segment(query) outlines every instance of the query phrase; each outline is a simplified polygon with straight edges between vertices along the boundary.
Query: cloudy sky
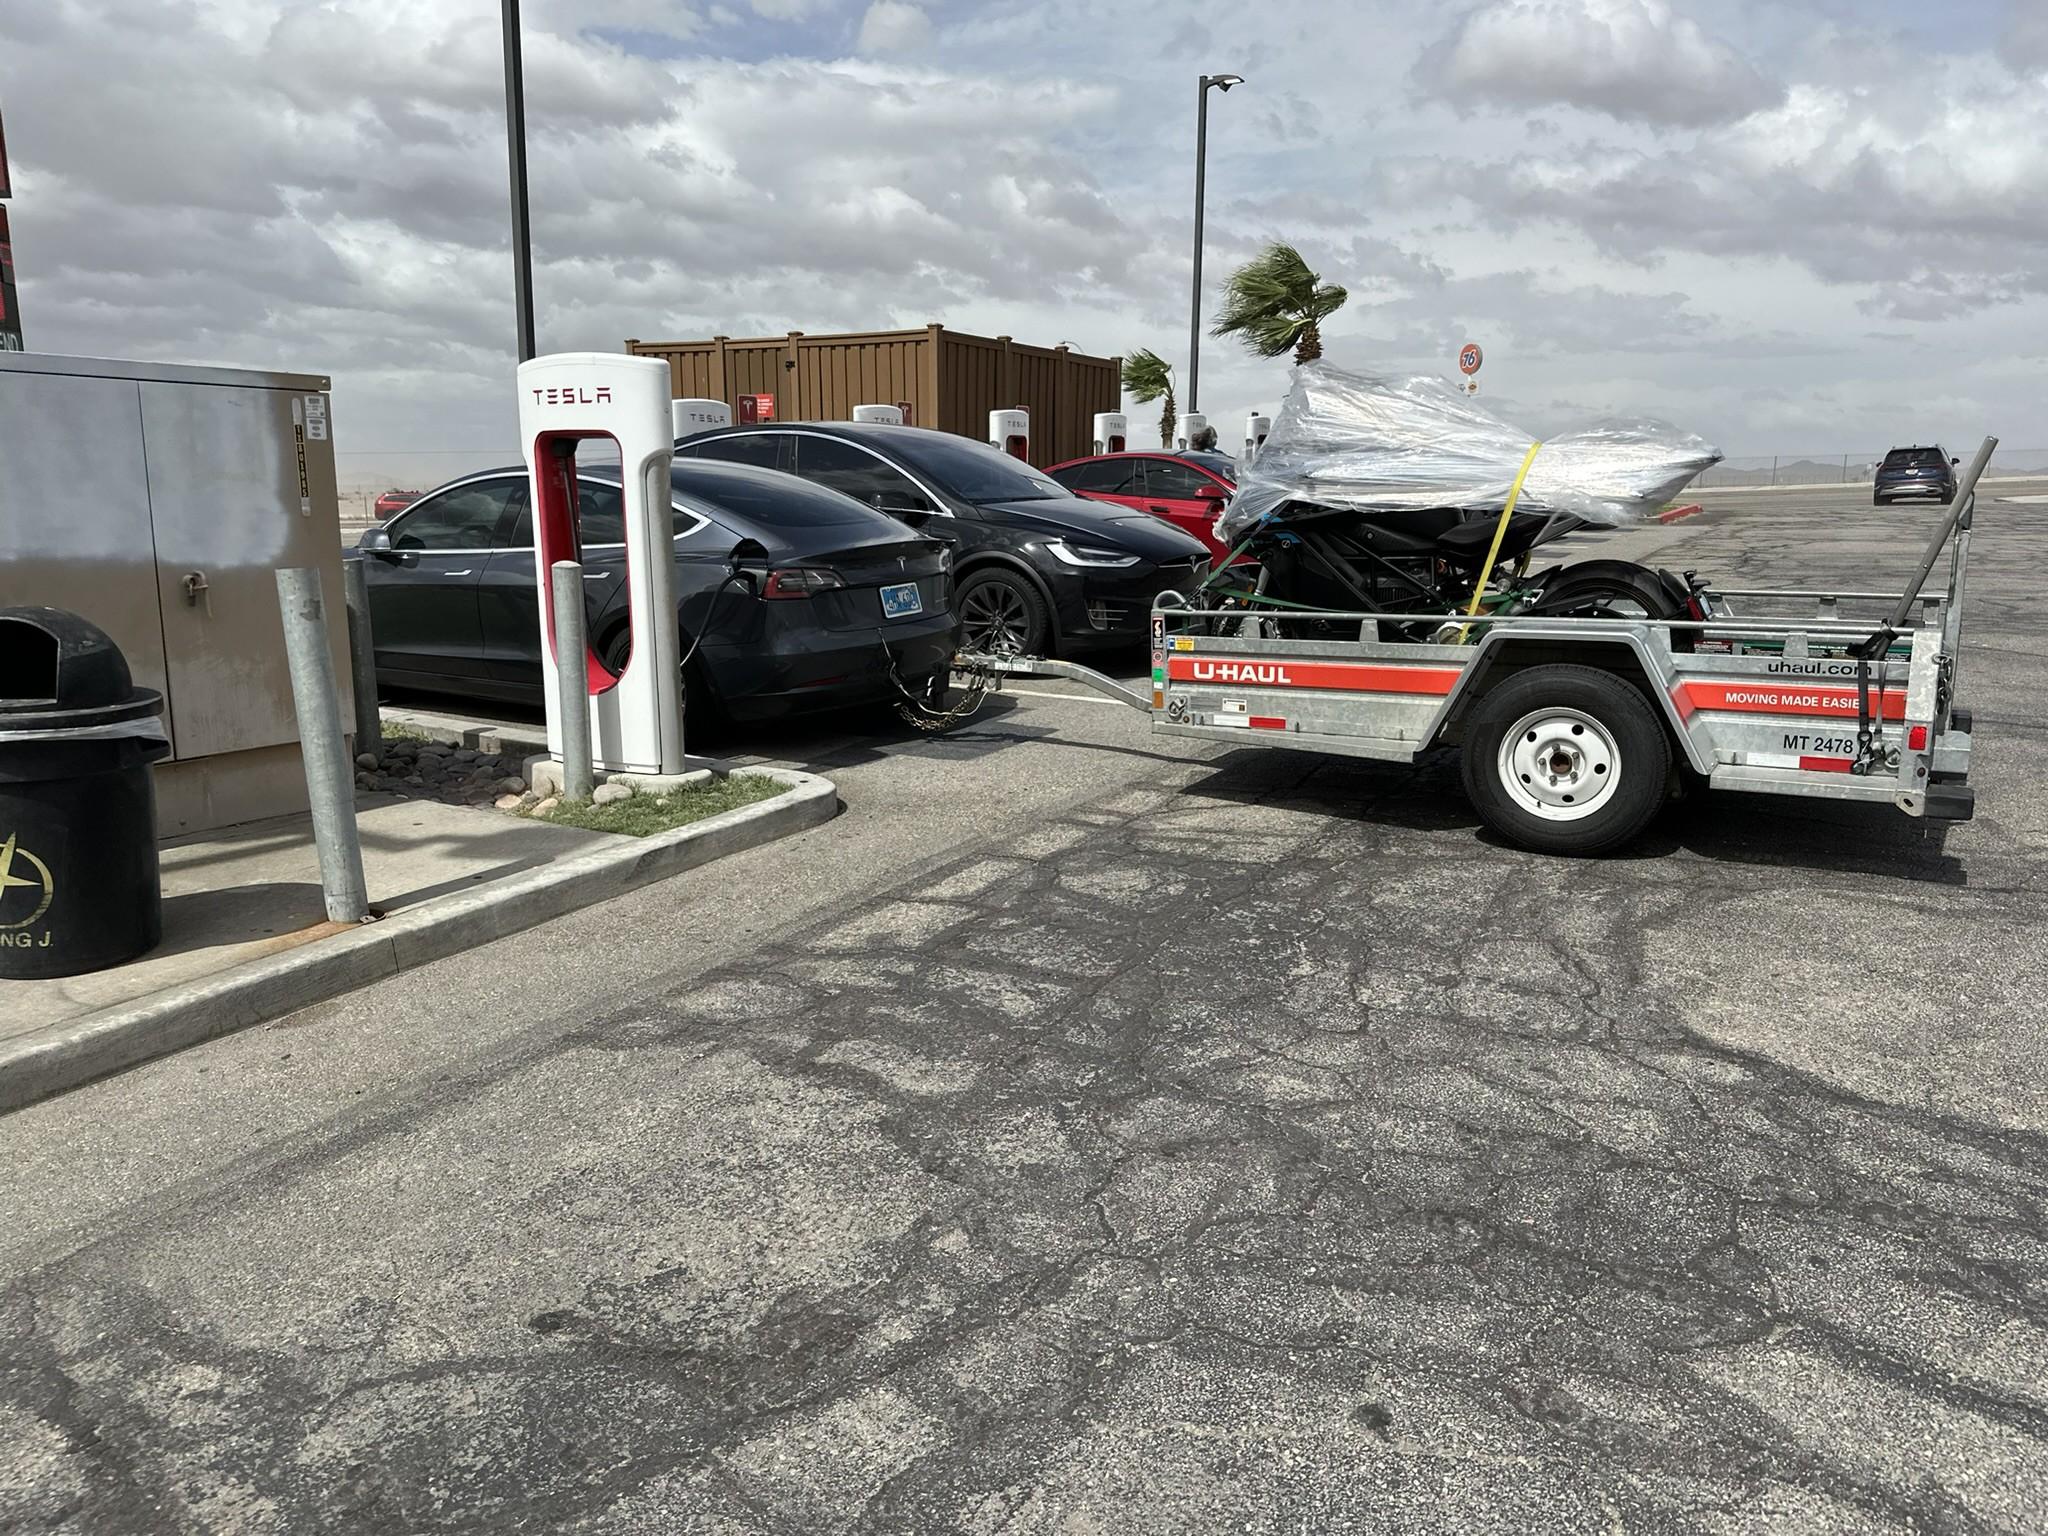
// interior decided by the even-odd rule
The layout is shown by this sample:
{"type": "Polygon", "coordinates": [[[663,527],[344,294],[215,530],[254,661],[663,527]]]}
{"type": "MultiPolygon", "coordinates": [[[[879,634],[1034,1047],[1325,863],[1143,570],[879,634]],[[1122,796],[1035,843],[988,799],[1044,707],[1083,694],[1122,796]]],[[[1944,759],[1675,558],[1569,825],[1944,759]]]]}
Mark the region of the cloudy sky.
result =
{"type": "MultiPolygon", "coordinates": [[[[2048,4],[2033,0],[1500,0],[1442,5],[1353,0],[1107,7],[1078,0],[525,0],[540,346],[615,349],[622,339],[946,325],[1108,354],[1145,345],[1185,362],[1195,76],[1230,69],[1249,83],[1211,105],[1207,274],[1214,280],[1270,237],[1290,238],[1353,299],[1327,330],[1331,357],[1371,370],[1448,372],[1462,339],[1486,346],[1485,397],[1543,431],[1601,414],[1652,413],[1706,434],[1730,453],[1856,452],[1931,437],[2048,449],[2048,4]]],[[[332,373],[345,477],[425,478],[510,452],[512,335],[497,0],[23,0],[0,5],[0,104],[15,172],[14,242],[28,342],[37,350],[219,361],[332,373]]],[[[1277,400],[1286,370],[1205,342],[1201,404],[1232,433],[1247,408],[1277,400]]]]}

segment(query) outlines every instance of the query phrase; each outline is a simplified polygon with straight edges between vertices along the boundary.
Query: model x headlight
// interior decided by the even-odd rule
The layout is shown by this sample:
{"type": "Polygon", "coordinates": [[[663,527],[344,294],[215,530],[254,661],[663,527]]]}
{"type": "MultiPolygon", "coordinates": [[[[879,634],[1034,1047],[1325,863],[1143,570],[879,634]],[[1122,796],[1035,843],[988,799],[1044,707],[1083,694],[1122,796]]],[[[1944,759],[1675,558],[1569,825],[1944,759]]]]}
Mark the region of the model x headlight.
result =
{"type": "Polygon", "coordinates": [[[1139,563],[1141,557],[1126,552],[1071,542],[1061,539],[1047,540],[1046,548],[1061,562],[1071,566],[1085,568],[1117,568],[1133,566],[1139,563]]]}

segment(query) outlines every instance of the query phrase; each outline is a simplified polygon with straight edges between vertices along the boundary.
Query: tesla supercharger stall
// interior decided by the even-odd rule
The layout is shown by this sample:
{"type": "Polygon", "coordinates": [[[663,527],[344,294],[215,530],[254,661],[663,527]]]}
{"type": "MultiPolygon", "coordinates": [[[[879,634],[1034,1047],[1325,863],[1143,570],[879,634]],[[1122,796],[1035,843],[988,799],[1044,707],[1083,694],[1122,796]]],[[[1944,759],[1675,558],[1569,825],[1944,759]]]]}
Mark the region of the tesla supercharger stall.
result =
{"type": "Polygon", "coordinates": [[[854,422],[895,425],[903,425],[903,413],[900,407],[890,404],[873,403],[854,405],[851,418],[854,422]]]}
{"type": "Polygon", "coordinates": [[[1180,417],[1180,434],[1177,440],[1177,449],[1184,451],[1196,446],[1208,426],[1208,419],[1205,414],[1198,412],[1187,412],[1180,417]]]}
{"type": "Polygon", "coordinates": [[[660,359],[590,352],[547,355],[524,363],[518,369],[521,429],[530,481],[549,751],[560,762],[563,749],[560,686],[581,684],[587,692],[594,767],[607,771],[665,775],[683,772],[683,739],[670,477],[673,441],[669,367],[660,359]],[[622,669],[614,673],[586,640],[583,655],[562,655],[557,643],[550,589],[551,568],[557,561],[583,561],[579,531],[576,454],[584,443],[601,444],[619,458],[631,648],[622,669]]]}
{"type": "Polygon", "coordinates": [[[731,407],[723,400],[703,398],[674,399],[671,404],[672,436],[679,439],[716,428],[732,425],[733,415],[731,407]]]}
{"type": "Polygon", "coordinates": [[[1271,418],[1266,415],[1254,413],[1247,417],[1242,461],[1249,463],[1254,461],[1262,449],[1271,428],[1271,418]]]}
{"type": "Polygon", "coordinates": [[[1022,409],[997,409],[989,412],[989,440],[991,445],[1018,459],[1029,459],[1029,413],[1022,409]]]}
{"type": "Polygon", "coordinates": [[[1093,451],[1098,454],[1118,454],[1126,451],[1128,431],[1128,418],[1124,413],[1116,412],[1096,413],[1093,418],[1093,451]]]}

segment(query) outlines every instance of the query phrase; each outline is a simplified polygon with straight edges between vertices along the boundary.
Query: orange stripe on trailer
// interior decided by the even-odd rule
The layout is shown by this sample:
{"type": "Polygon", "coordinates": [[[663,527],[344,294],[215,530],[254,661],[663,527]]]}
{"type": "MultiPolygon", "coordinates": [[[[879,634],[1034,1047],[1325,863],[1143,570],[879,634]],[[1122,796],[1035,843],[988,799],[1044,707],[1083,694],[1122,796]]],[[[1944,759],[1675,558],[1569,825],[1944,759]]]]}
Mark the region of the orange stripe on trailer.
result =
{"type": "MultiPolygon", "coordinates": [[[[1856,719],[1860,713],[1856,688],[1690,680],[1681,683],[1673,696],[1683,719],[1698,711],[1777,715],[1796,715],[1856,719]]],[[[1887,720],[1903,720],[1905,712],[1905,687],[1895,686],[1882,693],[1874,686],[1870,690],[1872,715],[1887,720]]]]}
{"type": "Polygon", "coordinates": [[[1207,685],[1258,688],[1290,688],[1444,696],[1454,690],[1463,669],[1448,667],[1236,658],[1175,654],[1168,657],[1168,677],[1175,681],[1207,685]]]}

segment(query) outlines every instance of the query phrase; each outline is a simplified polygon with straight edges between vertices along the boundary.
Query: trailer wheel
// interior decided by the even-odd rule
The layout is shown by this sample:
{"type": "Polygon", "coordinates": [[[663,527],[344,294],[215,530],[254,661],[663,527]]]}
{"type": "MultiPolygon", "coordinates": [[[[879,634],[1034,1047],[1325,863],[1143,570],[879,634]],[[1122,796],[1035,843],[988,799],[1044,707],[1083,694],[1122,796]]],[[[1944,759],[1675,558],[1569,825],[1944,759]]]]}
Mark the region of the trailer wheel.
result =
{"type": "Polygon", "coordinates": [[[1515,674],[1482,698],[1469,722],[1463,753],[1463,781],[1473,805],[1491,828],[1522,847],[1551,854],[1590,855],[1611,851],[1634,838],[1655,815],[1665,798],[1671,754],[1666,729],[1637,690],[1611,673],[1577,665],[1547,665],[1515,674]]]}

